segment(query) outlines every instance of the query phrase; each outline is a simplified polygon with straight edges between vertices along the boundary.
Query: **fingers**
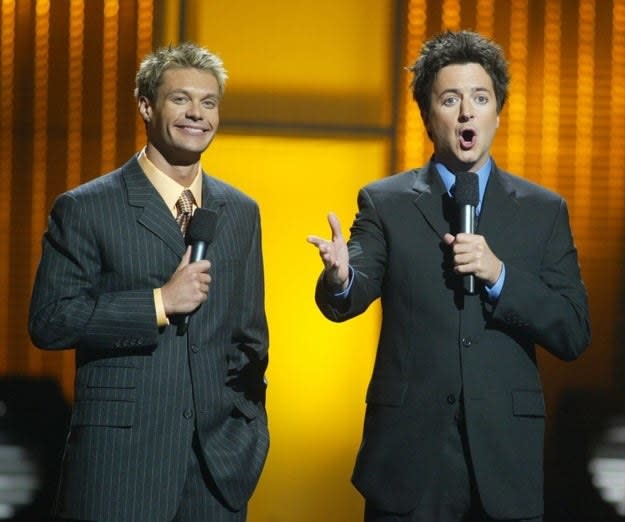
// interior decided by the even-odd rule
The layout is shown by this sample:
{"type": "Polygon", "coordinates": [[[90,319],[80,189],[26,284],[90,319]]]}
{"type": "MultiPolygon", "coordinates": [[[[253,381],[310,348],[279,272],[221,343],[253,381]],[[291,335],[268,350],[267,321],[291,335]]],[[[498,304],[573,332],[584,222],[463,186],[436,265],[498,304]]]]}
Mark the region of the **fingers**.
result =
{"type": "MultiPolygon", "coordinates": [[[[330,212],[327,217],[330,227],[332,235],[332,241],[343,241],[340,222],[338,218],[334,212],[330,212]]],[[[307,241],[312,244],[319,248],[331,242],[327,240],[317,236],[312,235],[307,237],[307,241]]]]}
{"type": "Polygon", "coordinates": [[[161,288],[161,293],[165,310],[168,315],[172,314],[187,313],[192,311],[207,300],[210,286],[210,275],[203,273],[199,274],[186,274],[184,278],[180,279],[172,279],[161,288]]]}
{"type": "Polygon", "coordinates": [[[454,270],[460,274],[466,274],[473,273],[479,278],[489,283],[495,284],[501,270],[502,263],[491,250],[483,236],[476,234],[459,233],[455,237],[448,234],[444,235],[443,241],[452,247],[454,270]]]}
{"type": "Polygon", "coordinates": [[[188,264],[188,270],[193,273],[207,273],[210,269],[212,265],[210,261],[204,259],[188,264]]]}
{"type": "Polygon", "coordinates": [[[454,266],[457,272],[462,273],[472,272],[470,264],[479,256],[479,246],[475,240],[476,236],[460,233],[455,236],[450,234],[446,234],[443,239],[451,247],[454,258],[454,266]]]}
{"type": "Polygon", "coordinates": [[[335,260],[333,245],[332,243],[326,240],[319,238],[315,236],[309,236],[307,239],[308,242],[314,245],[318,248],[318,252],[326,268],[330,267],[334,264],[335,260]]]}
{"type": "Polygon", "coordinates": [[[318,244],[319,254],[327,268],[334,267],[337,265],[337,259],[338,255],[334,246],[334,244],[326,241],[319,245],[318,244]]]}
{"type": "Polygon", "coordinates": [[[191,312],[207,299],[212,279],[209,270],[212,264],[207,260],[201,260],[193,263],[189,263],[190,255],[190,249],[188,249],[182,259],[177,269],[172,275],[170,279],[161,289],[161,294],[165,310],[168,315],[172,314],[187,313],[191,312]]]}
{"type": "Polygon", "coordinates": [[[325,240],[317,236],[307,236],[306,241],[318,247],[319,248],[322,244],[328,242],[325,240]]]}
{"type": "Polygon", "coordinates": [[[189,289],[191,298],[203,301],[207,298],[209,292],[210,284],[212,280],[209,274],[203,273],[199,273],[196,277],[191,279],[189,282],[189,289]]]}
{"type": "Polygon", "coordinates": [[[333,287],[345,287],[347,281],[349,276],[349,254],[347,245],[342,235],[340,222],[336,214],[330,212],[327,217],[332,233],[332,240],[323,239],[317,236],[308,236],[307,241],[317,247],[326,271],[326,279],[333,287]]]}

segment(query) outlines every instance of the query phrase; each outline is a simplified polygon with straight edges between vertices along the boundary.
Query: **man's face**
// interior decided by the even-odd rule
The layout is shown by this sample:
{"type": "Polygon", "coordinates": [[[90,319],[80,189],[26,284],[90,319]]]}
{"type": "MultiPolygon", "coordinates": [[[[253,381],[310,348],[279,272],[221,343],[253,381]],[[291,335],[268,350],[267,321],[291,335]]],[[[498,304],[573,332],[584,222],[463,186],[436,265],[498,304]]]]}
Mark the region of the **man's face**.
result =
{"type": "Polygon", "coordinates": [[[499,121],[496,99],[491,78],[481,65],[474,63],[448,65],[439,71],[433,84],[430,112],[425,124],[434,145],[435,157],[453,171],[475,171],[486,163],[499,121]]]}
{"type": "Polygon", "coordinates": [[[173,68],[165,71],[162,76],[162,82],[158,89],[154,103],[145,98],[139,99],[139,110],[147,126],[147,134],[148,140],[170,164],[190,164],[199,161],[200,155],[210,144],[217,130],[219,123],[219,89],[217,80],[211,73],[192,68],[173,68]]]}

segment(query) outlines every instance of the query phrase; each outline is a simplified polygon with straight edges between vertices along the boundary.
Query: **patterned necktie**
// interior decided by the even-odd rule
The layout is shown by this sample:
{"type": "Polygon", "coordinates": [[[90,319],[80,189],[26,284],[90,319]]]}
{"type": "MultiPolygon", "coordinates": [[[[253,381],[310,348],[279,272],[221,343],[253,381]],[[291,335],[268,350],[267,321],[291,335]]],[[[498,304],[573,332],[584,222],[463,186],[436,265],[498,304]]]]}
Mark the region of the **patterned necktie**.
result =
{"type": "Polygon", "coordinates": [[[192,192],[188,189],[185,189],[180,196],[176,204],[177,214],[176,221],[180,228],[183,235],[184,235],[192,214],[193,206],[195,202],[192,192]]]}

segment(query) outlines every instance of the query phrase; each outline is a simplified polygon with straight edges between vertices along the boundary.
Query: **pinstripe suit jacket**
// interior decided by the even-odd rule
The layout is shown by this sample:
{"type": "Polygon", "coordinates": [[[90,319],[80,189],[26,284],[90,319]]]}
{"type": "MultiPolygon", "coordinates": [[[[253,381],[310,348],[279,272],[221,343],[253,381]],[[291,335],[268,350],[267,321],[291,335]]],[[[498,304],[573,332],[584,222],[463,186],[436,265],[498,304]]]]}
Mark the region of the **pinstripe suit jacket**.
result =
{"type": "Polygon", "coordinates": [[[565,201],[554,193],[493,167],[484,198],[477,233],[484,235],[491,249],[506,264],[506,279],[497,304],[490,303],[483,291],[473,296],[464,295],[461,280],[452,273],[442,238],[450,229],[445,209],[446,191],[433,165],[409,171],[367,185],[358,196],[359,212],[352,227],[348,247],[354,278],[348,300],[336,300],[319,280],[315,299],[325,316],[339,322],[362,313],[375,298],[382,297],[383,319],[373,375],[368,390],[364,433],[353,476],[356,487],[375,507],[400,514],[415,509],[429,483],[441,476],[440,460],[444,436],[455,422],[462,396],[471,456],[481,499],[488,514],[495,518],[531,518],[543,512],[542,484],[543,440],[545,407],[535,351],[536,343],[563,360],[576,359],[590,341],[587,295],[580,274],[565,201]]]}
{"type": "Polygon", "coordinates": [[[188,332],[181,336],[174,325],[156,328],[153,289],[162,286],[176,269],[185,250],[184,240],[171,213],[134,158],[121,168],[59,196],[53,205],[43,243],[43,251],[33,290],[29,322],[30,338],[42,349],[76,348],[75,399],[63,465],[57,512],[65,517],[112,522],[145,521],[170,521],[175,513],[184,483],[195,428],[210,472],[228,505],[237,509],[244,506],[255,487],[269,448],[264,400],[268,337],[264,306],[264,290],[259,211],[254,201],[228,185],[203,174],[203,206],[218,212],[216,232],[205,257],[212,261],[209,299],[191,316],[188,332]]]}

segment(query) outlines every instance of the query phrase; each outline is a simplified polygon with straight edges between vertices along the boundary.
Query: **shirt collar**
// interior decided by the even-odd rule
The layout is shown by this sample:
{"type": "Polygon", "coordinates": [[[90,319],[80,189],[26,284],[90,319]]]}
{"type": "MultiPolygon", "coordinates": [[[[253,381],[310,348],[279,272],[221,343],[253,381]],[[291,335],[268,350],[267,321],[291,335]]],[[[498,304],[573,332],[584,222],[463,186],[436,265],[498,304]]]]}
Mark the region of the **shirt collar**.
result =
{"type": "Polygon", "coordinates": [[[172,179],[154,165],[148,158],[145,152],[145,148],[143,148],[137,158],[140,165],[146,176],[156,189],[161,196],[174,216],[177,214],[176,203],[182,191],[187,188],[192,191],[197,207],[201,207],[202,203],[202,186],[201,165],[198,165],[198,171],[189,187],[185,187],[172,179]]]}
{"type": "MultiPolygon", "coordinates": [[[[489,157],[486,163],[476,172],[478,176],[479,200],[476,210],[477,214],[480,213],[485,192],[492,166],[492,159],[489,157]]],[[[435,160],[434,161],[434,165],[444,185],[447,192],[451,195],[450,191],[455,182],[455,175],[443,164],[435,160]]]]}

